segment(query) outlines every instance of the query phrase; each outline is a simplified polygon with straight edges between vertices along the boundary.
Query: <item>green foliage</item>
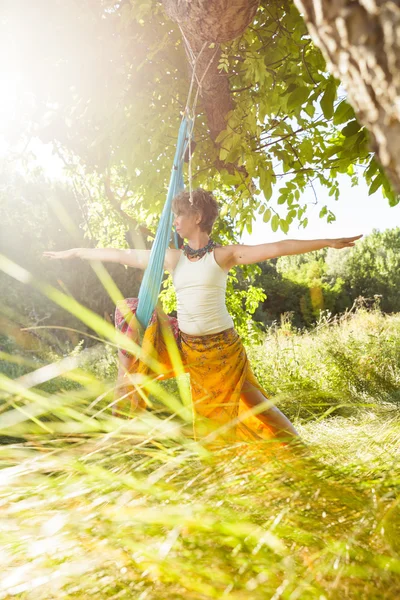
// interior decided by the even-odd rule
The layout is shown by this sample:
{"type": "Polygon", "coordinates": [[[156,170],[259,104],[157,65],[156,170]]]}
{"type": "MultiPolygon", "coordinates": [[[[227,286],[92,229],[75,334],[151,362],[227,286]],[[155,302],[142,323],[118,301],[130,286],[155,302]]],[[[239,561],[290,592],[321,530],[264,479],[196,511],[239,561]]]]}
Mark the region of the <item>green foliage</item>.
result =
{"type": "Polygon", "coordinates": [[[255,319],[267,325],[278,322],[283,314],[291,312],[293,323],[296,327],[311,326],[318,320],[321,312],[326,311],[333,315],[338,315],[349,309],[360,296],[372,300],[379,296],[381,309],[388,313],[400,311],[398,291],[400,283],[399,277],[400,259],[400,230],[397,228],[383,232],[375,231],[358,242],[354,248],[342,250],[326,249],[301,255],[287,256],[261,264],[259,273],[252,279],[253,283],[266,292],[267,298],[257,310],[255,314],[255,319]]]}
{"type": "MultiPolygon", "coordinates": [[[[0,253],[27,270],[33,277],[45,280],[102,316],[111,321],[115,306],[91,266],[83,261],[50,261],[42,258],[43,251],[55,249],[59,250],[90,245],[95,241],[83,238],[81,227],[85,221],[85,216],[81,211],[79,197],[70,189],[61,183],[53,184],[39,174],[24,177],[7,169],[3,164],[0,176],[0,204],[3,216],[0,225],[0,253]]],[[[41,340],[51,345],[54,351],[64,350],[65,342],[70,350],[78,344],[82,335],[89,334],[89,328],[57,306],[40,292],[0,271],[0,317],[2,321],[2,328],[20,347],[25,345],[35,351],[41,340]],[[21,333],[21,327],[37,327],[29,333],[21,333]]],[[[121,265],[112,264],[107,267],[117,286],[126,297],[133,297],[137,295],[139,284],[137,272],[132,269],[128,270],[121,265]]],[[[111,223],[107,233],[113,240],[111,223]]],[[[119,245],[119,233],[113,239],[119,245]]],[[[86,342],[90,345],[90,338],[85,335],[86,342]]],[[[108,224],[103,223],[104,231],[108,224]]]]}
{"type": "Polygon", "coordinates": [[[329,250],[326,257],[326,277],[332,281],[344,280],[344,289],[354,297],[361,296],[372,298],[377,295],[381,296],[381,308],[387,312],[398,312],[400,308],[400,301],[398,293],[400,282],[400,229],[396,228],[381,232],[376,230],[371,234],[362,239],[351,251],[346,250],[340,253],[340,257],[336,256],[334,251],[329,250]]]}
{"type": "Polygon", "coordinates": [[[269,390],[280,408],[293,419],[299,418],[314,419],[326,414],[356,414],[367,407],[391,405],[400,406],[399,384],[400,380],[400,315],[385,316],[377,309],[370,311],[359,309],[354,314],[349,312],[338,318],[322,316],[316,327],[310,331],[297,332],[289,320],[283,321],[282,327],[269,329],[262,347],[252,348],[249,353],[257,376],[265,388],[269,390]]]}
{"type": "MultiPolygon", "coordinates": [[[[32,24],[21,43],[36,50],[26,56],[25,68],[30,74],[30,91],[37,101],[34,107],[26,103],[18,124],[21,136],[33,127],[43,141],[54,141],[68,159],[71,174],[77,179],[79,169],[99,182],[108,176],[124,210],[132,217],[153,227],[164,201],[181,111],[185,105],[189,85],[187,62],[178,28],[166,18],[160,3],[138,1],[110,4],[104,0],[95,4],[87,0],[78,5],[50,8],[44,3],[45,21],[37,7],[14,13],[9,22],[18,33],[21,18],[32,24]],[[46,79],[41,72],[42,64],[46,64],[46,79]],[[38,29],[41,33],[41,44],[36,43],[38,29]]],[[[219,190],[221,205],[230,210],[234,229],[220,225],[229,241],[245,227],[249,230],[256,213],[265,214],[273,229],[286,232],[295,219],[306,226],[306,206],[300,201],[302,193],[315,178],[337,198],[337,174],[347,174],[354,178],[354,165],[366,165],[365,176],[373,191],[381,188],[391,204],[398,202],[385,176],[369,153],[366,132],[358,123],[350,106],[338,93],[339,83],[327,74],[321,52],[314,47],[303,21],[292,2],[269,4],[262,2],[253,22],[240,38],[223,46],[219,64],[220,73],[228,73],[235,105],[228,117],[226,130],[219,135],[217,147],[212,143],[203,113],[197,116],[195,135],[197,144],[193,166],[194,184],[219,190]],[[267,203],[276,185],[280,187],[281,213],[270,218],[267,203]],[[217,158],[229,165],[244,166],[248,175],[217,162],[217,158]],[[250,193],[252,179],[261,193],[250,193]]],[[[102,194],[98,200],[92,193],[90,213],[98,228],[112,229],[119,218],[102,194]]],[[[14,140],[11,126],[5,133],[14,140]]],[[[329,210],[324,216],[329,220],[334,218],[329,210]]]]}
{"type": "Polygon", "coordinates": [[[339,277],[335,282],[327,282],[326,249],[315,252],[310,252],[305,255],[287,256],[279,258],[277,262],[277,271],[282,274],[284,278],[298,285],[303,286],[304,291],[300,298],[300,306],[301,316],[304,323],[309,326],[317,320],[321,311],[326,310],[332,313],[337,313],[339,306],[341,309],[350,305],[350,301],[344,304],[339,302],[342,296],[342,281],[339,277]]]}
{"type": "Polygon", "coordinates": [[[162,289],[160,293],[160,299],[163,309],[166,314],[176,313],[177,307],[177,302],[175,290],[172,284],[172,278],[169,274],[164,280],[162,284],[162,289]]]}
{"type": "Polygon", "coordinates": [[[328,310],[333,314],[338,314],[350,307],[355,298],[345,287],[343,280],[339,277],[334,280],[326,276],[327,266],[324,260],[327,251],[320,251],[289,257],[283,257],[260,265],[260,273],[254,277],[254,284],[266,292],[267,298],[257,310],[254,317],[256,321],[260,321],[267,326],[280,321],[282,314],[291,313],[293,324],[298,327],[309,326],[313,325],[319,318],[321,311],[328,310]]]}
{"type": "Polygon", "coordinates": [[[260,330],[255,322],[251,318],[258,306],[266,297],[264,292],[258,287],[253,286],[245,276],[243,289],[238,289],[237,283],[240,278],[243,282],[243,275],[242,271],[238,269],[234,269],[228,276],[226,302],[228,310],[233,317],[234,325],[242,340],[246,343],[254,343],[260,340],[260,330]]]}

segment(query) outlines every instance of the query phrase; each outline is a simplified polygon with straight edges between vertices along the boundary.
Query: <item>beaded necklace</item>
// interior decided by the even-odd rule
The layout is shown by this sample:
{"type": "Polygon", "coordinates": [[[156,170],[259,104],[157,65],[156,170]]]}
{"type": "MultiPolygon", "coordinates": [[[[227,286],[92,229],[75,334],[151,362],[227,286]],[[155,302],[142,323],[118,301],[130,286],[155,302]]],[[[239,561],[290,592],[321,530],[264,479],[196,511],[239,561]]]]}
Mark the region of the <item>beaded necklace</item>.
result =
{"type": "Polygon", "coordinates": [[[199,249],[192,249],[188,244],[184,244],[182,250],[186,257],[191,258],[202,258],[205,254],[210,252],[214,250],[217,246],[216,242],[210,239],[206,246],[199,249]]]}

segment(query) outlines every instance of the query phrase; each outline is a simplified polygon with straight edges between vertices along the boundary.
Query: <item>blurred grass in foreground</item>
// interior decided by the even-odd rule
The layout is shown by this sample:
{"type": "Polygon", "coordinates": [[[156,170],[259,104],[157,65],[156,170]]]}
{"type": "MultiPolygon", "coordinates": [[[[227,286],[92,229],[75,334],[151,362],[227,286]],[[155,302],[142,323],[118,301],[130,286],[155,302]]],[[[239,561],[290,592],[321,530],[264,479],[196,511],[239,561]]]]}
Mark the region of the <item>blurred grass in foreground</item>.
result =
{"type": "Polygon", "coordinates": [[[275,448],[267,442],[226,447],[212,455],[192,440],[191,424],[182,406],[173,381],[152,389],[148,411],[128,420],[112,417],[116,337],[111,327],[60,294],[50,291],[54,299],[84,318],[109,343],[84,350],[80,346],[62,357],[45,347],[51,333],[48,329],[40,353],[20,352],[10,343],[1,355],[0,394],[0,464],[0,559],[1,569],[0,598],[42,599],[131,598],[144,600],[224,598],[228,600],[372,598],[390,600],[400,596],[399,438],[398,393],[400,346],[400,316],[385,317],[378,312],[363,312],[334,323],[321,323],[314,332],[301,334],[285,327],[271,331],[264,347],[251,350],[256,372],[277,396],[280,407],[290,413],[308,446],[307,452],[275,448]]]}
{"type": "Polygon", "coordinates": [[[312,457],[296,457],[287,449],[263,458],[259,449],[234,457],[227,449],[202,460],[188,447],[172,439],[142,435],[140,442],[133,423],[116,425],[111,433],[64,437],[27,436],[27,442],[0,447],[1,471],[1,598],[92,598],[226,598],[230,599],[299,598],[397,598],[400,591],[400,517],[396,492],[399,483],[398,460],[399,424],[380,418],[356,421],[340,418],[301,429],[304,436],[313,446],[312,457]]]}

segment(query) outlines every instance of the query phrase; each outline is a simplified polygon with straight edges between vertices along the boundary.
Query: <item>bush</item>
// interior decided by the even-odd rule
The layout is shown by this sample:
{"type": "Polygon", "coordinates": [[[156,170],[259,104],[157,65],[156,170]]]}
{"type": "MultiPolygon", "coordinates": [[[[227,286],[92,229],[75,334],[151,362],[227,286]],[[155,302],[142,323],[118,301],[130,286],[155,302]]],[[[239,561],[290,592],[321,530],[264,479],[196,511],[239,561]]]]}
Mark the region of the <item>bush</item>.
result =
{"type": "Polygon", "coordinates": [[[249,348],[249,355],[255,372],[260,381],[276,399],[279,407],[291,418],[313,418],[332,413],[350,414],[368,405],[388,404],[400,406],[400,314],[389,316],[383,314],[377,309],[370,310],[360,308],[353,312],[348,312],[338,318],[332,318],[328,315],[322,316],[316,327],[310,331],[298,331],[285,322],[283,327],[273,327],[269,329],[263,347],[249,348]]]}

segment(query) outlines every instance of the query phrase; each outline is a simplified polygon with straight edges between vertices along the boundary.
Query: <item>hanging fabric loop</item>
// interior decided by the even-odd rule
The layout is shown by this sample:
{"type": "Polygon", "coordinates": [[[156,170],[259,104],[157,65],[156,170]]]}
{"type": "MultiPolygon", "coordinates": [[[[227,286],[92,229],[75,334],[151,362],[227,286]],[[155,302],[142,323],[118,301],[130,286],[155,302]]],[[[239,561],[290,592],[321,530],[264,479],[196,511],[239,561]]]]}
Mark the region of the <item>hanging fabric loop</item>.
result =
{"type": "Polygon", "coordinates": [[[150,254],[149,262],[144,274],[138,296],[138,304],[136,317],[143,328],[147,327],[157,303],[163,275],[165,256],[171,237],[172,225],[173,217],[171,208],[173,199],[178,193],[184,189],[183,171],[184,157],[188,145],[188,141],[191,137],[193,132],[193,121],[186,113],[181,122],[176,149],[167,196],[150,254]]]}
{"type": "MultiPolygon", "coordinates": [[[[188,167],[190,200],[192,204],[192,140],[196,107],[202,83],[214,60],[218,51],[218,44],[200,79],[197,75],[197,67],[200,57],[209,43],[205,41],[199,53],[196,57],[187,39],[182,32],[186,50],[192,67],[192,74],[189,92],[183,118],[181,122],[176,149],[167,196],[149,258],[149,262],[143,277],[138,296],[138,305],[136,313],[136,317],[143,328],[147,328],[157,303],[163,275],[165,256],[171,236],[173,216],[171,208],[173,198],[184,189],[183,171],[185,154],[189,153],[188,167]],[[197,83],[197,89],[191,107],[190,103],[195,79],[197,83]]],[[[175,232],[175,244],[177,248],[177,236],[175,232]]]]}

